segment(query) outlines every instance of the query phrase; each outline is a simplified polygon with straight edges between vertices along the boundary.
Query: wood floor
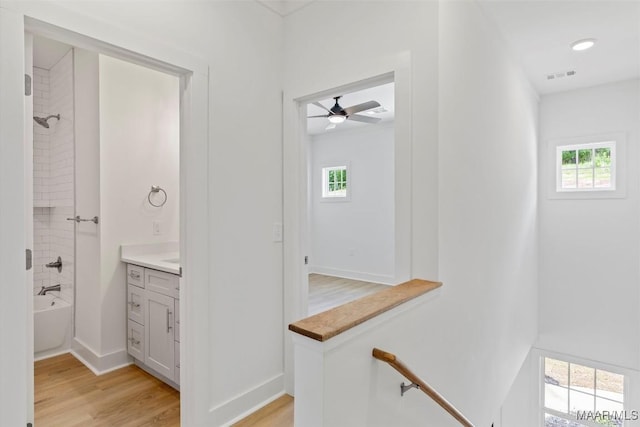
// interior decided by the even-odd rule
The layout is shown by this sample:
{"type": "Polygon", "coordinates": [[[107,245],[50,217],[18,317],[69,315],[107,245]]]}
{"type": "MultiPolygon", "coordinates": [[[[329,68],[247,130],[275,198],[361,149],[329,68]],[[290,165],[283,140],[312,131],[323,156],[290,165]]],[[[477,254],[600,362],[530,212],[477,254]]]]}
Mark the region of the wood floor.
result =
{"type": "Polygon", "coordinates": [[[233,425],[232,427],[293,427],[294,423],[294,401],[292,396],[284,395],[268,405],[255,412],[248,417],[233,425]]]}
{"type": "Polygon", "coordinates": [[[388,286],[380,284],[356,280],[335,277],[311,273],[309,276],[309,316],[322,312],[346,303],[362,297],[388,288],[388,286]]]}
{"type": "Polygon", "coordinates": [[[34,367],[35,385],[35,427],[55,427],[96,426],[103,427],[180,426],[180,397],[179,392],[134,366],[129,366],[97,377],[87,368],[70,354],[66,354],[36,362],[34,367]]]}

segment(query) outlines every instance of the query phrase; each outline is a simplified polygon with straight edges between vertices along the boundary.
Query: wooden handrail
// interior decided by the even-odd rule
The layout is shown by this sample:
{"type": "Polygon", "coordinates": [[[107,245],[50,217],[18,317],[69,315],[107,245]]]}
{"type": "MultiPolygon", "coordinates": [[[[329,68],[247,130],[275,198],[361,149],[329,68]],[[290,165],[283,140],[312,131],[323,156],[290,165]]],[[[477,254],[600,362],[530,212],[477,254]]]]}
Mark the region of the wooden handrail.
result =
{"type": "Polygon", "coordinates": [[[394,354],[375,348],[374,348],[372,353],[373,357],[388,364],[411,382],[418,385],[419,389],[423,391],[427,395],[465,427],[474,427],[472,423],[459,411],[441,395],[417,376],[397,358],[394,354]]]}

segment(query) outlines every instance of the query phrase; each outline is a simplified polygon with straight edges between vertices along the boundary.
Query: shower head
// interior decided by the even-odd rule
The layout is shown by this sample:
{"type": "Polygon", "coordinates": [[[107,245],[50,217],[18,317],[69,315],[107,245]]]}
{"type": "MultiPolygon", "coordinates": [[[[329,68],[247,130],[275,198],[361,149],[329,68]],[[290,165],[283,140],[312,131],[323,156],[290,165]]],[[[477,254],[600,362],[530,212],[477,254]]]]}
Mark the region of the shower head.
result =
{"type": "Polygon", "coordinates": [[[60,120],[60,114],[56,114],[58,115],[49,115],[49,116],[45,118],[34,116],[34,121],[45,128],[49,128],[48,120],[52,118],[57,118],[55,119],[60,120]]]}

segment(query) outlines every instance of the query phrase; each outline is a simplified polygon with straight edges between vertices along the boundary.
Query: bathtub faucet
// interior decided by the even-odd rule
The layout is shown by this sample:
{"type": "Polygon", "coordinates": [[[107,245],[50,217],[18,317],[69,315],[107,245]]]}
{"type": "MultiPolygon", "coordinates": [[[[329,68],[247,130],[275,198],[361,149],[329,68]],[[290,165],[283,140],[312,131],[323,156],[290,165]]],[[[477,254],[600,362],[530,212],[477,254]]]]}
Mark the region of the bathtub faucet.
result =
{"type": "Polygon", "coordinates": [[[44,295],[49,292],[54,291],[61,291],[61,285],[59,284],[55,285],[54,285],[46,287],[43,286],[37,295],[44,295]]]}
{"type": "Polygon", "coordinates": [[[60,256],[58,256],[57,260],[49,263],[45,264],[45,267],[50,268],[57,268],[58,272],[61,273],[62,271],[62,260],[60,256]]]}

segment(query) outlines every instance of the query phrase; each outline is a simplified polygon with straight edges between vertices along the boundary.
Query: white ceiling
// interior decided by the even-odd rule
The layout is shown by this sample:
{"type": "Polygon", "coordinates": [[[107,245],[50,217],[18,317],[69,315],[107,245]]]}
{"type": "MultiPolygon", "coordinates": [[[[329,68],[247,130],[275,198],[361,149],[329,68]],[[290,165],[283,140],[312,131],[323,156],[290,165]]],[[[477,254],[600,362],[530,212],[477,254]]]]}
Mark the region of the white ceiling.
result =
{"type": "Polygon", "coordinates": [[[542,94],[569,90],[640,77],[640,0],[625,1],[602,0],[598,1],[580,1],[558,0],[552,1],[534,0],[524,1],[510,0],[506,1],[480,0],[481,5],[500,30],[521,62],[534,87],[542,94]],[[569,46],[576,40],[594,37],[598,41],[592,49],[581,52],[573,52],[569,46]],[[571,70],[576,72],[575,76],[549,80],[546,75],[571,70]]]}
{"type": "Polygon", "coordinates": [[[69,45],[45,38],[37,36],[34,36],[33,49],[33,66],[39,68],[48,70],[60,60],[72,47],[69,45]]]}
{"type": "MultiPolygon", "coordinates": [[[[334,94],[333,96],[343,95],[339,101],[339,105],[344,108],[348,107],[372,100],[377,102],[388,111],[377,114],[371,114],[375,109],[368,112],[365,111],[357,114],[365,116],[381,118],[382,120],[376,124],[370,124],[349,120],[337,125],[334,129],[328,130],[325,128],[330,124],[327,118],[313,118],[307,119],[307,132],[311,135],[355,129],[375,126],[381,123],[393,121],[395,116],[394,109],[394,82],[350,93],[340,94],[334,94]]],[[[307,116],[327,114],[326,111],[312,104],[308,104],[307,111],[307,116]]],[[[327,98],[319,101],[322,105],[329,109],[333,106],[335,101],[331,98],[327,98]]]]}
{"type": "Polygon", "coordinates": [[[315,0],[257,0],[257,1],[270,9],[275,12],[284,17],[297,10],[309,4],[315,0]]]}

